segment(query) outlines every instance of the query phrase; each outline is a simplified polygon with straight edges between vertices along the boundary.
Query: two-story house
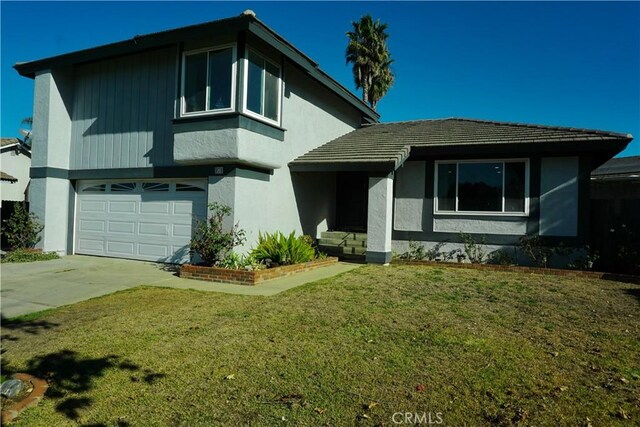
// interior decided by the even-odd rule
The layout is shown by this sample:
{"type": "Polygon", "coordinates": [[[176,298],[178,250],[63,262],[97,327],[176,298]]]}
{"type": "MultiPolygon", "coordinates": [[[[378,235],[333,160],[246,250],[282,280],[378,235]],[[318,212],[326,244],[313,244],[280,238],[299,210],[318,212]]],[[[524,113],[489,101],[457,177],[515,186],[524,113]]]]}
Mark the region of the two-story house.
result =
{"type": "Polygon", "coordinates": [[[632,136],[609,132],[457,119],[378,124],[379,115],[319,68],[317,64],[247,11],[237,17],[141,36],[120,42],[14,66],[21,75],[35,79],[31,208],[45,223],[42,249],[67,254],[75,253],[169,262],[186,261],[194,216],[205,216],[207,202],[220,202],[234,209],[229,221],[248,231],[245,251],[255,243],[259,231],[294,231],[320,237],[325,230],[366,231],[366,253],[370,262],[389,262],[393,246],[400,248],[410,239],[427,242],[457,241],[460,232],[487,235],[489,244],[508,245],[524,234],[538,234],[577,243],[586,238],[589,172],[624,148],[632,136]]]}

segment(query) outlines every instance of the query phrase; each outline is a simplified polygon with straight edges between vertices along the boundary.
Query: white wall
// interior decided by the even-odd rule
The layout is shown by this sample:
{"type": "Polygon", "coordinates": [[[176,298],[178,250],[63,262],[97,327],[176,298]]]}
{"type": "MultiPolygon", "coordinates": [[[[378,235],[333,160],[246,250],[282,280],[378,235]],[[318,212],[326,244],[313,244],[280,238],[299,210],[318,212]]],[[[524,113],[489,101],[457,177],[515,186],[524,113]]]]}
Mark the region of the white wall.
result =
{"type": "Polygon", "coordinates": [[[25,198],[25,192],[29,183],[29,170],[31,163],[31,158],[22,151],[17,152],[14,148],[3,149],[0,155],[0,170],[12,176],[18,180],[17,182],[0,181],[0,190],[1,200],[10,201],[23,201],[25,198]]]}

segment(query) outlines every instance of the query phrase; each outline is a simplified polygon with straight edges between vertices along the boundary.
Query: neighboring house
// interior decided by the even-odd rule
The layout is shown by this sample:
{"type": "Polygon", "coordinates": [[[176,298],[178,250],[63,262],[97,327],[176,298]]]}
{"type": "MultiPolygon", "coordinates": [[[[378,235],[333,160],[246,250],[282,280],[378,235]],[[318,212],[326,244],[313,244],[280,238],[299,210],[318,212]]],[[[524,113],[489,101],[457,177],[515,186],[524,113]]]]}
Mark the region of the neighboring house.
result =
{"type": "Polygon", "coordinates": [[[23,201],[28,198],[29,174],[31,163],[31,151],[18,138],[0,138],[0,163],[1,177],[0,192],[2,202],[9,201],[14,202],[19,201],[23,201]]]}
{"type": "Polygon", "coordinates": [[[598,252],[600,257],[597,266],[602,270],[640,274],[640,156],[632,156],[612,159],[593,171],[591,175],[591,243],[592,249],[598,252]]]}
{"type": "Polygon", "coordinates": [[[583,241],[588,224],[588,179],[590,171],[623,149],[632,136],[608,132],[457,119],[378,124],[379,115],[317,67],[316,63],[247,12],[237,17],[136,37],[130,40],[14,66],[21,75],[35,79],[31,207],[45,222],[43,250],[175,262],[186,261],[193,215],[204,216],[206,202],[221,202],[234,209],[228,224],[237,223],[248,232],[244,250],[255,244],[259,231],[294,231],[320,237],[326,230],[367,231],[366,255],[369,262],[389,262],[393,245],[400,249],[410,239],[431,242],[459,239],[459,231],[486,235],[490,244],[510,244],[526,233],[562,238],[573,244],[583,241]]]}

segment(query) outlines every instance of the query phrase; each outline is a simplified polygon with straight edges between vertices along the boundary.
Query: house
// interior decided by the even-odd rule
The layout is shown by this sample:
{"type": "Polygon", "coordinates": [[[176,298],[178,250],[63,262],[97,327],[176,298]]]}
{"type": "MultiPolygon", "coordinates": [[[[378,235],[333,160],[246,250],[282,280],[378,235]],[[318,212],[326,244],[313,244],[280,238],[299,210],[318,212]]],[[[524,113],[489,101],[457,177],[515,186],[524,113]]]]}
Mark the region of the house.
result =
{"type": "Polygon", "coordinates": [[[599,253],[597,267],[604,271],[608,271],[640,274],[640,156],[630,156],[611,159],[593,171],[591,175],[591,227],[590,242],[593,250],[599,253]]]}
{"type": "Polygon", "coordinates": [[[234,210],[227,224],[239,223],[247,232],[246,250],[255,243],[259,231],[294,231],[318,238],[335,237],[329,231],[342,231],[337,240],[360,242],[369,262],[388,263],[394,246],[401,247],[410,239],[428,242],[457,239],[460,231],[487,235],[490,243],[504,246],[528,232],[578,242],[584,239],[587,222],[588,181],[591,170],[625,148],[632,136],[609,132],[457,119],[380,124],[378,114],[320,69],[317,64],[247,11],[237,17],[141,36],[113,44],[15,65],[21,75],[35,79],[31,207],[45,223],[43,250],[170,262],[186,261],[193,215],[204,217],[207,203],[220,201],[234,210]]]}
{"type": "Polygon", "coordinates": [[[0,138],[0,159],[1,179],[0,190],[2,202],[8,201],[9,202],[24,201],[27,197],[29,182],[29,174],[31,163],[31,152],[28,146],[24,145],[18,138],[0,138]]]}

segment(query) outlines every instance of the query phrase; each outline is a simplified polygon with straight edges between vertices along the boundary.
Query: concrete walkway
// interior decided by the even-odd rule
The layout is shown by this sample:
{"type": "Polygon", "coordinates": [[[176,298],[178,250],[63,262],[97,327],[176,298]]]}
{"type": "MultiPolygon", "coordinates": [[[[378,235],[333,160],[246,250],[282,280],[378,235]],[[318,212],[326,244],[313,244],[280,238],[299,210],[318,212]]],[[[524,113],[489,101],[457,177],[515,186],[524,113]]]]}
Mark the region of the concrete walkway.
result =
{"type": "Polygon", "coordinates": [[[70,304],[141,285],[219,292],[234,294],[270,296],[301,285],[333,276],[360,267],[356,264],[340,263],[287,277],[276,279],[254,286],[248,286],[206,282],[180,278],[166,265],[146,262],[87,256],[73,255],[56,260],[31,263],[11,264],[2,264],[0,268],[0,313],[7,318],[70,304]]]}

